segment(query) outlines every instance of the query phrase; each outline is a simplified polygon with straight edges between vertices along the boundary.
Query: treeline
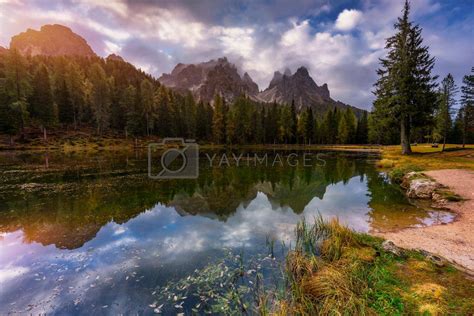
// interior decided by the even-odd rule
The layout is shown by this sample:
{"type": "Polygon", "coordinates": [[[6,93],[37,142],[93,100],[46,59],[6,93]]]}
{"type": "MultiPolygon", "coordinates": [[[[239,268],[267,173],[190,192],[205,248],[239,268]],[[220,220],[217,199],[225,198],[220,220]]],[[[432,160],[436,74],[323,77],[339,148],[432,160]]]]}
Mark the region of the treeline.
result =
{"type": "Polygon", "coordinates": [[[26,126],[41,129],[45,137],[51,128],[63,130],[94,126],[98,135],[114,132],[129,137],[156,135],[162,137],[185,137],[218,144],[263,144],[267,143],[304,144],[333,144],[368,143],[368,118],[366,113],[357,119],[352,109],[340,110],[334,108],[320,117],[314,116],[311,106],[297,112],[294,102],[290,105],[264,104],[253,101],[243,95],[230,104],[217,94],[212,104],[196,101],[191,93],[183,95],[165,87],[153,78],[125,62],[113,59],[69,57],[48,57],[44,56],[24,57],[14,49],[0,57],[0,132],[12,135],[21,135],[26,126]]]}
{"type": "Polygon", "coordinates": [[[395,24],[396,33],[386,40],[387,55],[380,60],[381,67],[377,72],[379,78],[375,84],[375,93],[376,97],[369,121],[369,140],[374,143],[392,144],[400,141],[403,154],[411,154],[411,142],[443,142],[443,151],[446,142],[459,143],[474,143],[474,68],[463,79],[459,109],[456,114],[454,110],[456,103],[458,90],[450,73],[438,84],[438,77],[431,74],[436,59],[430,55],[428,46],[424,46],[421,27],[410,21],[410,3],[406,1],[402,15],[395,24]]]}

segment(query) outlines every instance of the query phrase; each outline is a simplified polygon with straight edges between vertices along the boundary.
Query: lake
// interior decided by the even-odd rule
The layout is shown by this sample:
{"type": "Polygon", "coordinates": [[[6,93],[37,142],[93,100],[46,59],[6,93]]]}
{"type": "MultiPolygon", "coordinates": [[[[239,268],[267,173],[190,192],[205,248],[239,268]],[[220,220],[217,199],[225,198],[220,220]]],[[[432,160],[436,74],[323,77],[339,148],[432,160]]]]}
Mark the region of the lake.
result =
{"type": "Polygon", "coordinates": [[[264,290],[280,291],[284,284],[281,268],[287,250],[293,245],[295,224],[303,219],[310,221],[320,215],[325,218],[338,217],[341,222],[360,232],[386,231],[452,221],[454,216],[444,211],[428,209],[408,201],[398,186],[391,184],[387,176],[374,167],[379,158],[376,153],[318,152],[318,163],[307,166],[301,154],[288,151],[246,152],[242,161],[217,164],[227,152],[209,152],[219,157],[212,162],[201,152],[198,179],[153,180],[147,176],[147,151],[126,152],[73,153],[69,154],[33,152],[0,152],[0,314],[10,313],[99,315],[134,314],[225,313],[229,307],[252,315],[256,297],[264,290]],[[249,161],[249,154],[266,154],[270,162],[278,155],[286,164],[262,164],[249,161]]]}

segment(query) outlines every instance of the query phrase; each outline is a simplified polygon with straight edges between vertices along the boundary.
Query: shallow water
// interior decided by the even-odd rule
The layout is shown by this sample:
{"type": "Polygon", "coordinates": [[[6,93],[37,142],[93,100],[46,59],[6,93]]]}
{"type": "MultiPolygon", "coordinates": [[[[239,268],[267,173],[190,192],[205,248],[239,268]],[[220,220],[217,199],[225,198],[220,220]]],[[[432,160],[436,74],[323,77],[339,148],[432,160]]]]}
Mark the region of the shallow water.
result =
{"type": "MultiPolygon", "coordinates": [[[[278,286],[280,281],[278,264],[294,240],[294,225],[303,218],[310,220],[320,214],[327,218],[335,216],[355,230],[365,232],[383,231],[453,221],[451,213],[434,210],[426,211],[409,203],[397,186],[392,185],[384,174],[375,170],[374,163],[378,158],[375,154],[326,152],[322,157],[324,163],[307,167],[297,158],[298,166],[249,164],[212,166],[202,156],[199,178],[190,180],[152,180],[147,177],[147,152],[142,152],[89,154],[1,153],[0,161],[0,313],[99,314],[137,313],[142,314],[192,312],[192,307],[200,312],[215,311],[228,304],[222,294],[236,283],[248,298],[255,290],[255,283],[264,282],[266,287],[278,286]],[[245,272],[237,281],[231,278],[236,267],[245,272]],[[215,287],[211,292],[203,289],[205,281],[215,287]]],[[[287,158],[290,152],[268,152],[270,158],[277,154],[287,158]]]]}

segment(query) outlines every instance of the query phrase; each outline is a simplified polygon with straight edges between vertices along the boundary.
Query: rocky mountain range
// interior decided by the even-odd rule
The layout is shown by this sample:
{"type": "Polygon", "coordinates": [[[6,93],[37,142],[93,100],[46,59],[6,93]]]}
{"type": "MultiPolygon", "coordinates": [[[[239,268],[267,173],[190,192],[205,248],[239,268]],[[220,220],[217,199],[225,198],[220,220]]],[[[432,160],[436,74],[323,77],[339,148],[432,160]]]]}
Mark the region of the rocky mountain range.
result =
{"type": "Polygon", "coordinates": [[[259,93],[258,86],[246,72],[241,78],[236,67],[228,61],[226,57],[197,64],[177,64],[170,74],[164,74],[158,79],[162,84],[180,91],[190,91],[200,100],[207,102],[212,101],[216,93],[221,94],[228,102],[243,94],[251,96],[255,96],[259,93]]]}
{"type": "Polygon", "coordinates": [[[58,56],[68,55],[87,56],[96,56],[96,54],[88,44],[85,39],[75,33],[69,28],[65,26],[57,24],[52,25],[43,25],[39,31],[31,29],[12,37],[10,44],[10,49],[16,49],[24,55],[29,55],[33,56],[37,55],[58,56]]]}
{"type": "MultiPolygon", "coordinates": [[[[252,79],[248,73],[240,74],[236,66],[225,57],[204,62],[195,64],[177,64],[171,73],[162,75],[158,80],[164,85],[184,93],[191,91],[196,98],[205,102],[211,102],[216,94],[222,95],[227,101],[231,102],[241,95],[245,95],[255,101],[267,103],[289,104],[294,101],[298,110],[307,107],[312,107],[314,112],[321,115],[329,109],[336,107],[342,109],[350,107],[355,111],[356,115],[360,115],[364,111],[335,100],[331,98],[329,89],[327,84],[318,86],[305,67],[300,67],[293,75],[288,68],[282,73],[276,71],[268,87],[261,92],[258,86],[252,79]]],[[[69,28],[62,25],[43,25],[39,31],[30,29],[11,38],[10,49],[17,49],[22,55],[32,55],[61,56],[68,55],[90,57],[97,56],[85,39],[75,33],[69,28]]],[[[121,56],[110,54],[106,60],[124,61],[121,56]]],[[[0,55],[5,52],[6,48],[0,47],[0,55]]]]}
{"type": "Polygon", "coordinates": [[[237,68],[225,57],[196,64],[178,64],[170,74],[164,74],[158,79],[162,84],[180,91],[190,91],[200,100],[210,103],[216,94],[220,94],[229,102],[243,94],[258,102],[284,104],[290,104],[294,101],[298,110],[311,106],[316,114],[321,114],[335,107],[342,109],[350,107],[355,111],[356,115],[360,115],[364,111],[331,98],[329,88],[325,82],[321,87],[316,84],[305,67],[300,67],[293,75],[288,68],[282,73],[276,71],[268,87],[264,91],[259,91],[259,87],[246,72],[240,77],[237,68]]]}

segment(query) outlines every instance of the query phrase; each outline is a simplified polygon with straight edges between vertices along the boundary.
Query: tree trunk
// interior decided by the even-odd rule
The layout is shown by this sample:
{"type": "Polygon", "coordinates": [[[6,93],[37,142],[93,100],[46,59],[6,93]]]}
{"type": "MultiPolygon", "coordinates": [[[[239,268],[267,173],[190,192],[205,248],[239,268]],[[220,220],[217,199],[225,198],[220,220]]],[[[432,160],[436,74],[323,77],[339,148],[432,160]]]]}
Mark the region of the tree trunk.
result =
{"type": "Polygon", "coordinates": [[[466,117],[467,113],[467,109],[466,109],[463,114],[464,115],[463,120],[463,134],[462,138],[463,145],[462,143],[462,148],[465,148],[466,139],[467,129],[467,119],[466,117]]]}
{"type": "Polygon", "coordinates": [[[441,152],[444,152],[446,143],[446,135],[444,135],[443,140],[443,146],[441,152]]]}
{"type": "Polygon", "coordinates": [[[43,137],[44,141],[47,141],[47,132],[46,127],[43,127],[43,137]]]}
{"type": "Polygon", "coordinates": [[[149,120],[148,113],[146,113],[146,126],[147,136],[149,136],[149,120]]]}
{"type": "Polygon", "coordinates": [[[410,144],[410,131],[407,119],[406,117],[402,117],[401,120],[401,130],[400,132],[401,140],[402,154],[405,155],[411,154],[412,152],[410,144]]]}
{"type": "Polygon", "coordinates": [[[13,146],[13,136],[11,135],[9,135],[9,145],[12,146],[13,146]]]}

